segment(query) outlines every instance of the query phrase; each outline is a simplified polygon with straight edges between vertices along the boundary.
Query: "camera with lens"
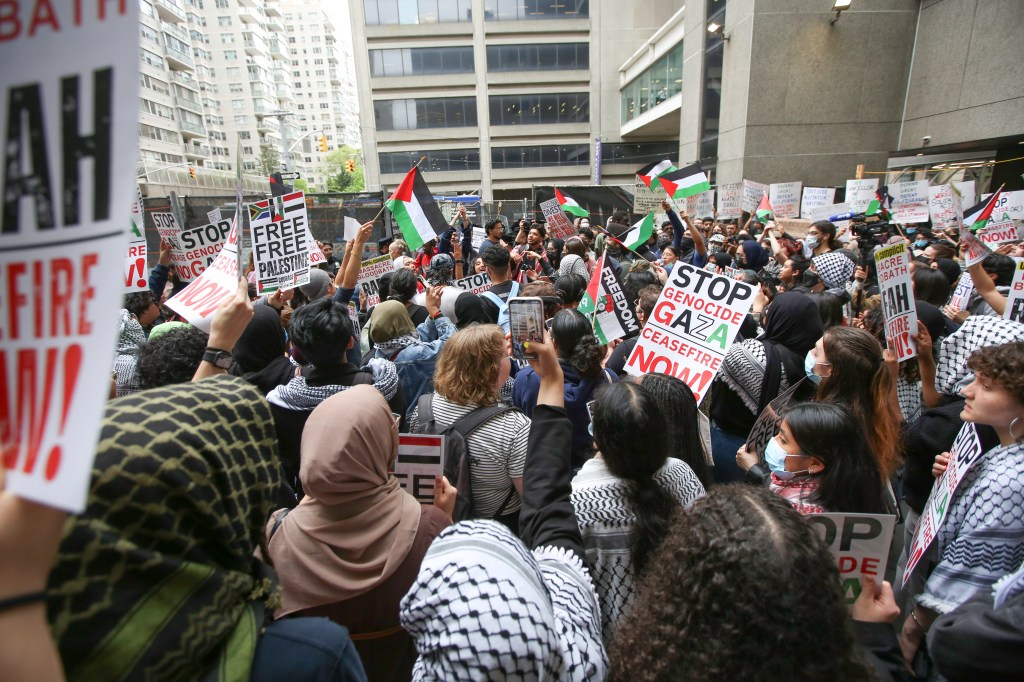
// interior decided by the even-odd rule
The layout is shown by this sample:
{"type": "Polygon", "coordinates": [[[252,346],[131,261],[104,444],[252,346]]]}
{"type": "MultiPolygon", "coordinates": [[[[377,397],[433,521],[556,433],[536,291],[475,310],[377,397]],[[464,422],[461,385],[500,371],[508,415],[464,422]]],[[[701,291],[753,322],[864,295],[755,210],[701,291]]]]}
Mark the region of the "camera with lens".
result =
{"type": "Polygon", "coordinates": [[[880,245],[885,243],[891,235],[891,225],[889,221],[873,220],[865,220],[864,215],[858,215],[853,218],[851,222],[851,232],[860,244],[866,244],[871,243],[880,245]]]}

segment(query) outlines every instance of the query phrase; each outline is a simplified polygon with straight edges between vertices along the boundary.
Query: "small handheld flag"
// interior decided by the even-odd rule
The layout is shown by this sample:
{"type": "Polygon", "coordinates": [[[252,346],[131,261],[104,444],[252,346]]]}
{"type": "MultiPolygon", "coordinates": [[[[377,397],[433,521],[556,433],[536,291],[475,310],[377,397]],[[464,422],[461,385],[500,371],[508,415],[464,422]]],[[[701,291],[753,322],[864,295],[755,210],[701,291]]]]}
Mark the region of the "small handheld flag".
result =
{"type": "Polygon", "coordinates": [[[417,166],[410,170],[392,196],[385,202],[385,206],[391,211],[409,248],[413,250],[420,248],[424,244],[435,239],[449,227],[440,209],[437,205],[417,166]]]}

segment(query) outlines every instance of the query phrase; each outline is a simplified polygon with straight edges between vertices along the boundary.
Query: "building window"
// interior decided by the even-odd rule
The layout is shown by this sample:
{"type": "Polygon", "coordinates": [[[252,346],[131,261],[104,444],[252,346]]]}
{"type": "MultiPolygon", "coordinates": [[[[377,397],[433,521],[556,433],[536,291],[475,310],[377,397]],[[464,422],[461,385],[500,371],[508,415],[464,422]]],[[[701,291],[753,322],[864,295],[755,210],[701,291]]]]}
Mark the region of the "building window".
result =
{"type": "Polygon", "coordinates": [[[622,88],[620,93],[621,105],[621,119],[624,124],[682,91],[682,65],[683,45],[681,41],[638,76],[622,88]]]}
{"type": "Polygon", "coordinates": [[[480,157],[478,149],[453,149],[442,150],[395,152],[379,153],[381,173],[406,173],[419,162],[421,157],[426,157],[418,166],[424,171],[476,171],[480,169],[480,157]]]}
{"type": "Polygon", "coordinates": [[[473,47],[461,47],[413,48],[379,49],[369,51],[371,76],[381,77],[453,74],[460,73],[472,73],[474,69],[473,47]]]}
{"type": "Polygon", "coordinates": [[[490,125],[521,125],[589,122],[589,93],[566,93],[562,94],[528,95],[498,95],[489,97],[490,125]]]}
{"type": "Polygon", "coordinates": [[[236,115],[234,118],[235,125],[247,125],[247,115],[236,115]]]}
{"type": "Polygon", "coordinates": [[[670,143],[650,142],[648,143],[604,143],[601,147],[601,160],[603,164],[612,164],[617,163],[639,165],[647,163],[676,158],[679,153],[679,143],[670,143]]]}
{"type": "Polygon", "coordinates": [[[565,145],[506,147],[492,147],[492,168],[497,169],[575,165],[590,165],[590,147],[587,143],[581,145],[565,145]]]}
{"type": "Polygon", "coordinates": [[[233,33],[222,33],[220,37],[221,37],[221,44],[233,44],[235,41],[235,37],[233,33]]]}
{"type": "Polygon", "coordinates": [[[456,98],[438,98],[383,100],[374,102],[374,111],[377,131],[435,128],[471,127],[477,125],[476,99],[472,97],[460,97],[456,98]]]}
{"type": "Polygon", "coordinates": [[[487,47],[487,70],[493,72],[511,72],[520,71],[589,69],[589,43],[565,43],[558,44],[491,45],[487,47]]]}
{"type": "MultiPolygon", "coordinates": [[[[704,95],[702,101],[700,146],[700,156],[702,160],[710,160],[718,156],[718,144],[724,41],[721,34],[705,33],[705,47],[703,77],[704,85],[704,95]]],[[[707,19],[725,25],[726,0],[707,0],[707,19]]]]}
{"type": "Polygon", "coordinates": [[[226,74],[228,78],[240,78],[242,74],[241,73],[241,67],[227,67],[226,74]]]}
{"type": "Polygon", "coordinates": [[[178,143],[180,139],[177,132],[157,127],[144,124],[139,124],[139,136],[168,143],[178,143]]]}
{"type": "Polygon", "coordinates": [[[232,23],[232,20],[230,16],[219,16],[218,19],[218,26],[223,27],[230,27],[232,23]]]}
{"type": "Polygon", "coordinates": [[[539,20],[554,19],[570,19],[587,18],[589,14],[589,0],[485,0],[484,6],[485,20],[492,21],[539,20]]]}
{"type": "Polygon", "coordinates": [[[468,22],[472,21],[471,10],[471,0],[363,0],[366,25],[424,24],[439,23],[468,22]]]}

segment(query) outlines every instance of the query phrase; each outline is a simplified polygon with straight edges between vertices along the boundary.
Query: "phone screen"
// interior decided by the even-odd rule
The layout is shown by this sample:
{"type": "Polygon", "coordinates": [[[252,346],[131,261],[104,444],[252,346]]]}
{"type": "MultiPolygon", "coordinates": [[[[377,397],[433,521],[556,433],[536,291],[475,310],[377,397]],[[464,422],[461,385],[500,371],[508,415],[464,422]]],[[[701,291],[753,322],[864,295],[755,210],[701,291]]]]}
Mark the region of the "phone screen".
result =
{"type": "Polygon", "coordinates": [[[535,358],[536,354],[528,351],[523,347],[524,343],[532,341],[543,342],[544,326],[544,312],[542,299],[538,297],[516,297],[508,300],[510,329],[514,358],[521,359],[535,358]]]}

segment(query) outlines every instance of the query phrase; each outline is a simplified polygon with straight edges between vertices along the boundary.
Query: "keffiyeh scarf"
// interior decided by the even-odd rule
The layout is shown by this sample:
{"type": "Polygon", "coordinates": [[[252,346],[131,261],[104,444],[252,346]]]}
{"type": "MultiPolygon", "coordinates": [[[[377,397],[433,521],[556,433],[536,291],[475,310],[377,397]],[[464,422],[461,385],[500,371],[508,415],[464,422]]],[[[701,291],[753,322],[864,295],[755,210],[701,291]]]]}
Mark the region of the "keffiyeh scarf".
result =
{"type": "Polygon", "coordinates": [[[842,253],[832,251],[812,258],[812,262],[819,277],[828,289],[839,289],[843,288],[854,272],[856,267],[853,261],[842,253]]]}
{"type": "MultiPolygon", "coordinates": [[[[731,347],[723,363],[722,379],[741,399],[746,407],[756,416],[759,412],[759,404],[764,377],[767,358],[763,344],[759,340],[749,339],[731,347]]],[[[786,390],[789,384],[785,371],[783,370],[780,385],[780,393],[786,390]]]]}
{"type": "Polygon", "coordinates": [[[139,322],[125,309],[121,309],[120,313],[118,337],[113,369],[116,375],[116,393],[118,397],[138,391],[139,383],[136,373],[137,357],[139,349],[146,341],[145,333],[139,322]]]}
{"type": "MultiPolygon", "coordinates": [[[[329,397],[351,388],[351,385],[331,384],[320,386],[310,386],[305,376],[300,375],[291,379],[287,384],[277,387],[268,394],[267,399],[273,404],[286,409],[297,410],[312,410],[329,397]]],[[[361,371],[373,371],[373,385],[384,397],[389,402],[398,390],[399,378],[394,363],[387,360],[374,358],[361,371]]]]}
{"type": "Polygon", "coordinates": [[[379,342],[375,342],[375,348],[381,353],[388,356],[392,356],[411,346],[415,345],[421,341],[416,336],[408,335],[404,335],[388,340],[379,342]]]}
{"type": "Polygon", "coordinates": [[[607,671],[607,658],[601,637],[598,606],[592,583],[580,559],[569,551],[545,547],[530,552],[507,528],[493,521],[467,521],[448,528],[434,541],[423,560],[417,580],[400,603],[401,626],[414,638],[419,655],[413,671],[414,680],[581,680],[604,679],[607,671]]]}
{"type": "Polygon", "coordinates": [[[979,316],[971,315],[959,329],[945,338],[942,343],[936,370],[936,390],[942,394],[955,395],[973,379],[973,375],[967,366],[967,362],[973,352],[984,347],[1024,340],[1024,324],[991,316],[979,316]]]}

